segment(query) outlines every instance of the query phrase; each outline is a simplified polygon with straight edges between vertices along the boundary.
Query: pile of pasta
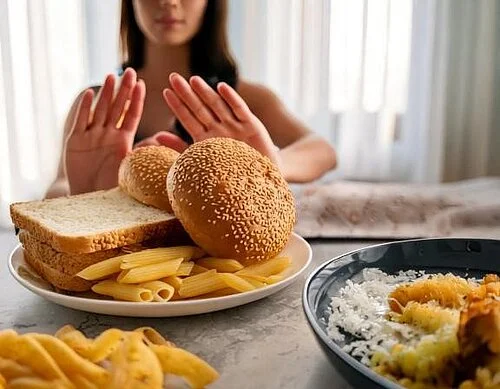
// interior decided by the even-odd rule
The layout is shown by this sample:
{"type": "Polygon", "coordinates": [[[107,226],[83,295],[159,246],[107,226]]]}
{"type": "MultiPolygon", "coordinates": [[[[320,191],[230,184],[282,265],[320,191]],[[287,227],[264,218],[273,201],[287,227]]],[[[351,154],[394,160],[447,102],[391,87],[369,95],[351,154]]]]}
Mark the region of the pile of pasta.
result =
{"type": "Polygon", "coordinates": [[[110,388],[159,389],[169,385],[169,381],[182,379],[193,388],[202,388],[218,379],[218,372],[200,358],[169,342],[155,330],[149,327],[138,328],[134,331],[122,331],[114,328],[106,330],[94,339],[88,338],[73,327],[68,325],[60,329],[54,336],[38,333],[18,334],[12,330],[0,331],[0,389],[12,388],[35,389],[91,389],[110,388]]]}
{"type": "Polygon", "coordinates": [[[97,294],[109,296],[117,300],[140,302],[164,302],[184,299],[217,297],[251,291],[278,282],[283,279],[283,272],[291,265],[291,259],[286,256],[279,256],[263,262],[244,267],[241,263],[233,259],[206,257],[204,252],[200,248],[193,246],[176,246],[155,248],[129,253],[99,262],[86,268],[77,274],[81,278],[92,281],[98,281],[91,288],[97,294]]]}

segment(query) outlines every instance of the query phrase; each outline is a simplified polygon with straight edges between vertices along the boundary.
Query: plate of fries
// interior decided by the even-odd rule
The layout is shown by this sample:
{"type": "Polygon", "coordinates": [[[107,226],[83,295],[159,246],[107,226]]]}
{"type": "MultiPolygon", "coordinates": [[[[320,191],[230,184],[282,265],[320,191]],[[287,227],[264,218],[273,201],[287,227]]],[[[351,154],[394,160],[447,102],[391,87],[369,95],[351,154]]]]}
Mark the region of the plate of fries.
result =
{"type": "Polygon", "coordinates": [[[203,388],[219,379],[219,373],[205,361],[168,341],[154,329],[149,327],[142,327],[132,331],[124,331],[114,328],[107,329],[95,338],[89,338],[69,324],[56,331],[54,336],[41,333],[32,333],[20,334],[10,329],[0,331],[0,389],[9,388],[106,389],[142,388],[146,389],[175,388],[203,388]]]}
{"type": "Polygon", "coordinates": [[[304,272],[311,262],[312,252],[308,242],[293,232],[289,241],[283,251],[275,257],[257,264],[245,266],[233,259],[208,257],[200,248],[193,246],[159,247],[129,253],[105,260],[81,270],[76,276],[94,282],[90,292],[68,294],[57,291],[37,274],[25,261],[22,246],[15,248],[9,259],[9,269],[14,278],[23,286],[38,295],[54,303],[74,309],[101,314],[136,317],[168,317],[192,315],[217,311],[243,305],[271,295],[292,284],[304,272]]]}

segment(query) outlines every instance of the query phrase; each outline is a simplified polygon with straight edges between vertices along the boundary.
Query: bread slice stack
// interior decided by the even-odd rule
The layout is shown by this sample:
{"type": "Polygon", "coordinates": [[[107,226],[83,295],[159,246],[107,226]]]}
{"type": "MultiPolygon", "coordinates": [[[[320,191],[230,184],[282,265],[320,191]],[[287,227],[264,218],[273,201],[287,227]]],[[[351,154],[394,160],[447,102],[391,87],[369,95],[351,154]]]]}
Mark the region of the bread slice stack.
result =
{"type": "Polygon", "coordinates": [[[127,252],[139,250],[143,247],[152,247],[162,245],[174,245],[189,241],[187,234],[173,214],[138,202],[118,188],[109,190],[93,192],[80,195],[12,204],[10,208],[13,223],[20,230],[19,237],[24,249],[24,260],[38,273],[58,290],[78,292],[89,290],[93,283],[75,276],[78,272],[91,265],[101,261],[127,252]]]}

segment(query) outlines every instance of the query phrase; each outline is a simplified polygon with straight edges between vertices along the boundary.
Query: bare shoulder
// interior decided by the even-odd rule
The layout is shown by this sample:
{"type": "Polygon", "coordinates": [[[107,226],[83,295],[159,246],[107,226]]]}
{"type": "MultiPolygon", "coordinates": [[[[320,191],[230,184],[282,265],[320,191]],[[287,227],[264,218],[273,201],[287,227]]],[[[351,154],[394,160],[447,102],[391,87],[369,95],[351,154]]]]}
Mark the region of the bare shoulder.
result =
{"type": "Polygon", "coordinates": [[[269,88],[261,84],[248,81],[249,80],[240,79],[238,83],[237,91],[245,101],[253,112],[261,112],[266,109],[275,109],[281,106],[281,102],[278,96],[269,88]]]}

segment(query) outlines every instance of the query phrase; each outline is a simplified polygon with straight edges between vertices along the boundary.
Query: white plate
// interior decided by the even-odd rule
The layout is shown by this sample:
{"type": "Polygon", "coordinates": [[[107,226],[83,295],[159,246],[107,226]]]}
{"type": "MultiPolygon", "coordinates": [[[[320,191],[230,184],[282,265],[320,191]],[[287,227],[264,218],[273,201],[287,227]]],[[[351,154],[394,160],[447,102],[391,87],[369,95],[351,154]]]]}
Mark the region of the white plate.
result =
{"type": "Polygon", "coordinates": [[[14,278],[23,286],[38,295],[57,304],[74,309],[101,314],[136,317],[168,317],[192,315],[211,312],[235,307],[264,298],[277,292],[293,283],[305,270],[311,262],[312,252],[308,243],[302,238],[294,233],[282,253],[284,255],[290,256],[292,264],[285,272],[285,278],[280,282],[248,292],[215,298],[183,301],[175,301],[163,303],[157,302],[144,303],[104,300],[99,298],[83,297],[76,295],[67,295],[55,292],[49,284],[40,278],[34,275],[35,273],[24,260],[23,249],[20,245],[14,249],[9,258],[9,269],[14,278]]]}

